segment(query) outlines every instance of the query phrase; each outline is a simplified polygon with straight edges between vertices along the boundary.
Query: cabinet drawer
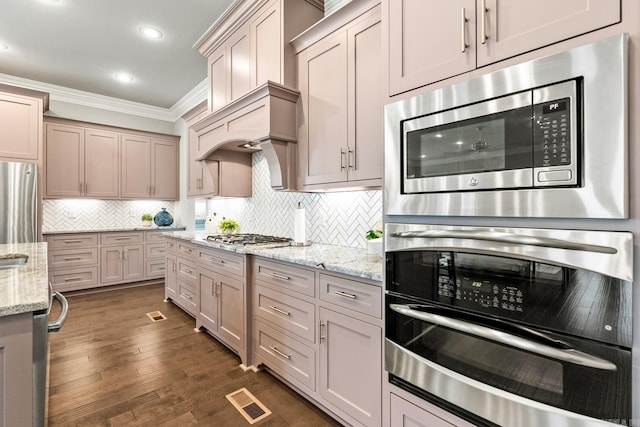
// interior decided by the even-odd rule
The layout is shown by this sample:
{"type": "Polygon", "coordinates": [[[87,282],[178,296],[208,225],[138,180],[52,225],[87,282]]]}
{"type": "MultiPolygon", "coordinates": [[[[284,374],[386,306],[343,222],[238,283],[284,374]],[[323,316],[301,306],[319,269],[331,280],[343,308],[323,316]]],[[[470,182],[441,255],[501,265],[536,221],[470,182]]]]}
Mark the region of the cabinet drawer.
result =
{"type": "Polygon", "coordinates": [[[173,239],[167,239],[166,244],[165,242],[166,248],[166,252],[171,254],[175,254],[177,249],[177,242],[173,239]]]}
{"type": "Polygon", "coordinates": [[[315,343],[315,304],[310,303],[296,298],[287,294],[257,285],[254,289],[253,301],[255,314],[283,329],[311,342],[315,343]]]}
{"type": "Polygon", "coordinates": [[[156,260],[147,260],[145,264],[145,274],[146,278],[159,278],[164,277],[164,274],[166,267],[164,258],[156,260]]]}
{"type": "Polygon", "coordinates": [[[321,273],[319,278],[320,284],[320,299],[337,305],[349,309],[378,318],[382,317],[382,288],[378,286],[360,282],[345,279],[321,273]]]}
{"type": "Polygon", "coordinates": [[[144,232],[115,232],[111,233],[100,233],[100,243],[103,245],[112,245],[117,244],[122,245],[134,243],[144,243],[144,232]]]}
{"type": "Polygon", "coordinates": [[[179,303],[193,315],[195,315],[197,310],[197,302],[195,289],[191,288],[190,286],[178,281],[178,293],[177,297],[179,301],[179,303]]]}
{"type": "Polygon", "coordinates": [[[70,269],[59,271],[54,270],[49,272],[49,279],[53,286],[54,290],[59,291],[88,288],[97,285],[98,277],[98,269],[95,265],[94,267],[89,267],[70,269]]]}
{"type": "Polygon", "coordinates": [[[215,271],[223,272],[240,277],[244,277],[244,256],[229,253],[221,251],[211,250],[199,250],[198,258],[198,262],[205,267],[215,267],[215,271]]]}
{"type": "Polygon", "coordinates": [[[297,384],[303,385],[313,391],[315,391],[316,374],[315,376],[316,357],[315,350],[300,343],[294,339],[283,334],[257,319],[255,322],[256,328],[254,338],[254,346],[256,355],[260,357],[266,365],[285,378],[297,384]]]}
{"type": "Polygon", "coordinates": [[[198,275],[196,265],[190,260],[185,260],[182,258],[177,258],[177,280],[189,284],[195,288],[197,281],[197,277],[198,275]]]}
{"type": "Polygon", "coordinates": [[[178,241],[176,244],[176,251],[178,255],[186,255],[190,257],[191,256],[195,257],[197,255],[197,251],[196,247],[190,244],[181,242],[182,241],[178,241]]]}
{"type": "Polygon", "coordinates": [[[162,232],[158,231],[147,231],[146,233],[145,231],[145,236],[146,242],[160,242],[164,243],[166,237],[162,232]]]}
{"type": "Polygon", "coordinates": [[[315,274],[312,270],[308,270],[291,265],[278,263],[272,261],[256,258],[253,271],[256,282],[264,284],[279,289],[292,291],[312,297],[315,297],[315,274]]]}
{"type": "Polygon", "coordinates": [[[164,242],[160,242],[156,243],[147,243],[145,249],[146,249],[145,254],[147,259],[158,258],[163,258],[165,254],[166,250],[166,246],[164,242]]]}
{"type": "Polygon", "coordinates": [[[77,233],[75,234],[48,235],[46,238],[49,250],[64,249],[68,249],[95,246],[98,244],[98,238],[96,233],[77,233]]]}
{"type": "Polygon", "coordinates": [[[98,263],[98,250],[96,246],[92,248],[84,248],[48,251],[48,264],[50,269],[67,268],[71,268],[89,265],[94,265],[98,263]]]}

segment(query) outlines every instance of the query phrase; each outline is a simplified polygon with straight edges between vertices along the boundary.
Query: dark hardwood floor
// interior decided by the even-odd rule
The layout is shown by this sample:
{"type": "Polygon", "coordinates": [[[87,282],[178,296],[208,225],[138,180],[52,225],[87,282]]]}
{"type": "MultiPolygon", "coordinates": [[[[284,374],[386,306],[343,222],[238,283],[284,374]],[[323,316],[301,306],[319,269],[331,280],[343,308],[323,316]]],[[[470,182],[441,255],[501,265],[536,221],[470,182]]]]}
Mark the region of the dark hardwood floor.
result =
{"type": "MultiPolygon", "coordinates": [[[[82,295],[69,295],[69,315],[61,331],[49,334],[50,350],[48,421],[50,426],[246,426],[250,425],[226,399],[226,394],[245,387],[273,412],[256,426],[338,426],[336,422],[266,372],[244,372],[238,367],[240,359],[205,332],[194,333],[195,321],[171,303],[163,303],[164,288],[161,284],[82,295]],[[154,311],[161,311],[168,319],[153,323],[145,314],[154,311]]],[[[57,304],[51,318],[57,316],[57,304]]]]}

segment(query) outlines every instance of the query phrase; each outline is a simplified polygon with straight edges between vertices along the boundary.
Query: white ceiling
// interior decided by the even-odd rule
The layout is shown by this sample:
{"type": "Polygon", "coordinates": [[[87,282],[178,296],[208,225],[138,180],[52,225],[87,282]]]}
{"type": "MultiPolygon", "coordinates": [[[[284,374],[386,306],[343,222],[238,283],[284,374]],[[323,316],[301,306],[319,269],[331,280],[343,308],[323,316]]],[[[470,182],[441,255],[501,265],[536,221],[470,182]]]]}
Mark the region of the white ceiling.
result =
{"type": "Polygon", "coordinates": [[[0,50],[0,74],[4,74],[141,103],[162,108],[169,108],[207,77],[206,59],[193,48],[194,44],[229,6],[235,0],[61,0],[57,3],[49,3],[44,0],[0,0],[0,43],[7,45],[9,50],[0,50]],[[152,25],[164,32],[164,38],[156,41],[145,40],[138,32],[141,25],[152,25]],[[133,83],[123,84],[114,79],[113,75],[119,72],[126,72],[136,77],[133,83]]]}

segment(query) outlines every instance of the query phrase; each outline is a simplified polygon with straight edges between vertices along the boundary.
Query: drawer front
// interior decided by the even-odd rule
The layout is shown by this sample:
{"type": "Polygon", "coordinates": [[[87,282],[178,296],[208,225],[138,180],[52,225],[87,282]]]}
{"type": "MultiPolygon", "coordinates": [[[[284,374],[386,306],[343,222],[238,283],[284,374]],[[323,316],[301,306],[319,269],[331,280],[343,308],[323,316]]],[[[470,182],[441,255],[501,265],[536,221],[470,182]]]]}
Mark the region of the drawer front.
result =
{"type": "Polygon", "coordinates": [[[166,252],[168,253],[175,254],[177,250],[177,244],[176,240],[172,239],[167,239],[165,244],[166,246],[166,252]]]}
{"type": "Polygon", "coordinates": [[[114,232],[110,233],[100,233],[100,243],[103,245],[123,245],[135,243],[144,243],[144,232],[114,232]]]}
{"type": "Polygon", "coordinates": [[[90,265],[94,265],[98,263],[98,250],[96,246],[92,248],[84,248],[48,251],[48,265],[50,269],[67,268],[71,268],[90,265]]]}
{"type": "Polygon", "coordinates": [[[195,315],[197,311],[197,299],[195,289],[191,288],[190,286],[185,284],[178,281],[178,289],[177,296],[179,303],[193,315],[195,315]]]}
{"type": "Polygon", "coordinates": [[[194,260],[197,254],[197,248],[190,244],[179,241],[176,244],[176,251],[178,255],[187,255],[185,256],[190,257],[194,256],[194,260]]]}
{"type": "Polygon", "coordinates": [[[49,272],[49,279],[52,284],[55,291],[62,291],[87,288],[96,286],[98,282],[98,269],[95,265],[94,267],[89,267],[70,269],[62,271],[53,270],[49,272]]]}
{"type": "Polygon", "coordinates": [[[198,255],[198,262],[202,265],[209,268],[213,267],[216,271],[223,272],[240,277],[244,277],[245,264],[244,260],[244,256],[215,250],[199,250],[198,255]]]}
{"type": "Polygon", "coordinates": [[[320,284],[319,289],[320,299],[348,309],[352,310],[378,318],[382,318],[382,287],[369,284],[345,279],[325,274],[320,274],[319,280],[320,284]]]}
{"type": "Polygon", "coordinates": [[[145,254],[147,259],[159,258],[163,258],[166,252],[166,246],[164,242],[159,242],[157,243],[148,243],[144,246],[146,246],[146,250],[145,254]]]}
{"type": "Polygon", "coordinates": [[[69,249],[85,247],[97,246],[98,242],[98,235],[94,233],[75,233],[73,234],[47,235],[46,238],[49,250],[65,249],[69,249]]]}
{"type": "Polygon", "coordinates": [[[186,260],[182,258],[177,258],[177,280],[185,283],[189,284],[195,288],[197,282],[197,278],[198,274],[196,266],[191,260],[186,260]]]}
{"type": "Polygon", "coordinates": [[[145,232],[145,241],[148,242],[160,242],[164,243],[166,236],[164,236],[162,232],[158,231],[149,231],[145,232]]]}
{"type": "Polygon", "coordinates": [[[164,277],[166,267],[164,258],[156,260],[147,260],[145,264],[145,276],[148,278],[160,278],[164,277]]]}
{"type": "Polygon", "coordinates": [[[315,343],[315,304],[304,301],[284,293],[273,290],[269,288],[258,285],[254,287],[253,295],[254,313],[275,325],[304,339],[311,343],[315,343]]]}
{"type": "Polygon", "coordinates": [[[315,297],[315,274],[312,270],[308,270],[291,265],[278,263],[267,260],[256,258],[253,271],[256,282],[261,283],[276,289],[292,291],[311,297],[315,297]]]}
{"type": "Polygon", "coordinates": [[[316,357],[315,350],[302,344],[295,340],[281,333],[256,318],[255,325],[254,346],[256,354],[262,359],[266,365],[285,378],[293,382],[304,386],[312,391],[315,391],[316,375],[315,376],[316,357]]]}

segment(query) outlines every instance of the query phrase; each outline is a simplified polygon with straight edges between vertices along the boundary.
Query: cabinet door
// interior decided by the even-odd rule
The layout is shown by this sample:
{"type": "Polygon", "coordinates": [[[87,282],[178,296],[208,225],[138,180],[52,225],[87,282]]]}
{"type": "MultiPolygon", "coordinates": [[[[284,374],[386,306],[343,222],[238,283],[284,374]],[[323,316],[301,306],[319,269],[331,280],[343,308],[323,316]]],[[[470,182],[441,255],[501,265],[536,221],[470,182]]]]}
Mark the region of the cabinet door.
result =
{"type": "Polygon", "coordinates": [[[320,394],[327,401],[365,425],[373,426],[381,424],[382,372],[382,333],[381,328],[321,307],[320,312],[320,394]]]}
{"type": "Polygon", "coordinates": [[[398,427],[455,427],[455,425],[450,423],[435,415],[393,394],[390,394],[390,403],[391,407],[390,411],[391,421],[391,426],[398,427]]]}
{"type": "Polygon", "coordinates": [[[171,298],[174,299],[176,298],[177,278],[177,272],[176,257],[173,255],[167,255],[165,258],[166,267],[165,265],[165,299],[171,298]]]}
{"type": "Polygon", "coordinates": [[[122,246],[116,246],[112,247],[102,247],[100,250],[100,282],[103,283],[117,282],[122,280],[123,274],[123,250],[122,246]]]}
{"type": "Polygon", "coordinates": [[[187,163],[188,172],[188,186],[187,197],[195,197],[201,194],[202,186],[203,170],[200,162],[195,160],[198,156],[198,140],[194,130],[189,129],[189,155],[187,163]]]}
{"type": "Polygon", "coordinates": [[[541,0],[534,2],[523,0],[502,1],[498,0],[478,0],[478,50],[477,55],[478,67],[548,45],[616,23],[621,21],[621,4],[619,0],[602,1],[582,0],[565,0],[561,1],[541,0]],[[482,11],[483,2],[486,6],[486,11],[482,11]],[[483,28],[486,38],[483,44],[483,28]]]}
{"type": "Polygon", "coordinates": [[[42,115],[42,109],[38,100],[13,94],[0,93],[0,157],[14,159],[38,160],[38,155],[39,139],[41,134],[40,127],[40,118],[42,115]]]}
{"type": "Polygon", "coordinates": [[[178,200],[178,155],[177,144],[171,141],[152,140],[152,150],[151,155],[152,171],[152,176],[151,193],[153,198],[164,200],[178,200]]]}
{"type": "Polygon", "coordinates": [[[33,398],[35,393],[40,391],[33,388],[34,349],[34,333],[38,334],[36,339],[46,339],[40,336],[43,332],[34,330],[34,315],[31,312],[0,317],[0,409],[0,423],[0,427],[31,426],[34,419],[34,403],[33,398]]]}
{"type": "Polygon", "coordinates": [[[216,277],[219,288],[219,316],[218,333],[225,342],[233,348],[239,351],[244,348],[244,285],[242,281],[222,275],[216,277]]]}
{"type": "Polygon", "coordinates": [[[218,332],[218,306],[219,302],[218,295],[220,291],[218,285],[219,281],[216,279],[216,275],[206,271],[200,271],[200,307],[198,317],[199,323],[206,327],[210,332],[218,332]]]}
{"type": "Polygon", "coordinates": [[[257,16],[250,24],[252,69],[251,70],[251,87],[255,88],[265,83],[269,80],[278,83],[282,83],[282,73],[281,69],[283,50],[281,19],[281,11],[280,2],[278,1],[269,5],[266,10],[257,16]]]}
{"type": "Polygon", "coordinates": [[[151,175],[150,166],[151,142],[150,138],[131,135],[122,135],[121,154],[121,196],[124,198],[150,198],[151,188],[151,175]]]}
{"type": "Polygon", "coordinates": [[[46,178],[46,197],[81,197],[84,193],[84,132],[82,128],[53,124],[46,124],[46,152],[45,156],[46,178]]]}
{"type": "Polygon", "coordinates": [[[237,30],[229,39],[227,43],[227,57],[229,77],[228,85],[229,101],[232,101],[248,93],[251,87],[250,82],[250,41],[248,27],[246,26],[237,30]]]}
{"type": "Polygon", "coordinates": [[[348,57],[351,62],[349,69],[350,102],[349,107],[349,143],[347,159],[349,181],[377,179],[382,179],[383,167],[383,115],[382,78],[382,54],[381,45],[382,35],[381,30],[382,26],[378,12],[348,30],[349,53],[348,57]]]}
{"type": "Polygon", "coordinates": [[[123,275],[123,280],[128,281],[144,280],[145,274],[144,245],[128,245],[122,247],[124,262],[123,275]]]}
{"type": "MultiPolygon", "coordinates": [[[[387,2],[389,18],[388,22],[389,40],[389,81],[390,95],[394,95],[474,69],[476,65],[475,35],[476,31],[475,0],[396,0],[387,2]]],[[[537,2],[531,4],[529,8],[539,7],[537,2]]]]}
{"type": "Polygon", "coordinates": [[[299,55],[299,80],[303,111],[300,126],[299,140],[301,180],[303,185],[347,181],[347,152],[348,122],[347,105],[348,101],[347,72],[347,35],[345,31],[320,41],[299,55]]]}
{"type": "Polygon", "coordinates": [[[227,63],[226,46],[222,46],[208,58],[210,90],[209,99],[209,110],[214,111],[222,107],[227,104],[228,81],[227,80],[227,63]]]}
{"type": "Polygon", "coordinates": [[[84,151],[84,175],[85,179],[84,188],[86,197],[111,199],[119,197],[119,160],[120,156],[119,149],[119,137],[117,133],[88,129],[84,133],[85,140],[84,151]]]}

